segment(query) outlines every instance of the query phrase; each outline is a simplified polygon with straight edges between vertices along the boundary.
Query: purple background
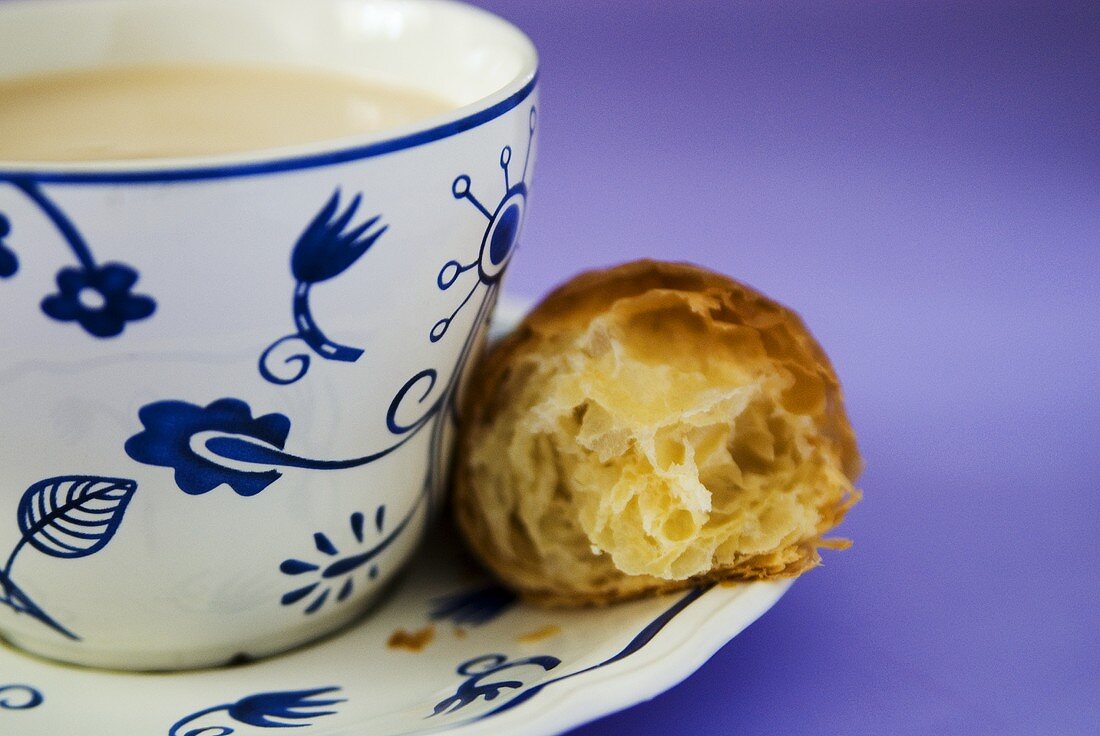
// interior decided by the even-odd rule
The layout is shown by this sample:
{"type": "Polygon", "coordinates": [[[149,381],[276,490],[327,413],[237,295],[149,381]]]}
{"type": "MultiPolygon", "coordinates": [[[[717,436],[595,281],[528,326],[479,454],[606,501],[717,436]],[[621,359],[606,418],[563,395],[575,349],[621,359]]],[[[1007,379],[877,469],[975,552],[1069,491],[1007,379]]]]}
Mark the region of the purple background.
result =
{"type": "Polygon", "coordinates": [[[1100,733],[1100,431],[1100,4],[890,3],[568,2],[541,0],[481,0],[529,32],[543,53],[541,159],[524,248],[514,261],[509,290],[533,297],[580,270],[646,256],[694,261],[742,278],[800,311],[836,362],[866,459],[865,498],[842,528],[856,545],[803,578],[776,607],[683,684],[652,701],[579,730],[576,734],[941,733],[1100,733]]]}

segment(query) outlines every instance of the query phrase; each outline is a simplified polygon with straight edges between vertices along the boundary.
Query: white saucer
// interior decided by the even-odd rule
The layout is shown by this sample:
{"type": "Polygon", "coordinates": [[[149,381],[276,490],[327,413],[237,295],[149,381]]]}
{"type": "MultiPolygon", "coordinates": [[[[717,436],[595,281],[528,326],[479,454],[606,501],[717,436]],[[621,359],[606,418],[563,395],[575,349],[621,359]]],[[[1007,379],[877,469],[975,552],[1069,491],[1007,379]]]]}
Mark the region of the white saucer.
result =
{"type": "MultiPolygon", "coordinates": [[[[388,736],[436,733],[475,734],[553,734],[653,697],[685,678],[778,600],[790,583],[761,583],[712,587],[600,610],[544,611],[518,604],[455,551],[457,542],[447,530],[436,531],[377,611],[348,630],[315,645],[276,658],[229,668],[177,674],[121,674],[56,665],[0,646],[0,733],[22,736],[67,736],[71,734],[126,734],[130,736],[218,736],[277,733],[290,726],[301,736],[388,736]],[[388,645],[395,631],[422,632],[428,628],[435,636],[417,652],[388,645]]],[[[505,308],[503,323],[517,311],[505,308]]]]}

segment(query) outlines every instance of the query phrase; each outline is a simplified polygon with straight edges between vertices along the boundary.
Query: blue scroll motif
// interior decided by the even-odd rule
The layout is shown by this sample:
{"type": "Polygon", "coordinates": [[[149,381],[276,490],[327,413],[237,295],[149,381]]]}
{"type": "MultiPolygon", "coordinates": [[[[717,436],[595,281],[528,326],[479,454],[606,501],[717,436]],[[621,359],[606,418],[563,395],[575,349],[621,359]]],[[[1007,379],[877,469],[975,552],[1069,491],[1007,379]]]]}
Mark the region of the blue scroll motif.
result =
{"type": "Polygon", "coordinates": [[[368,465],[390,454],[405,444],[436,415],[450,392],[450,387],[429,405],[422,416],[406,425],[397,417],[408,394],[421,385],[425,386],[417,404],[425,401],[437,383],[437,371],[430,369],[418,373],[398,391],[387,414],[387,426],[398,439],[388,446],[360,457],[332,460],[303,457],[284,450],[292,424],[284,415],[273,413],[253,418],[250,406],[240,399],[224,398],[203,407],[182,401],[162,401],[147,405],[138,412],[144,429],[125,442],[125,450],[132,459],[145,464],[174,469],[176,485],[187,494],[204,494],[224,484],[243,497],[259,494],[283,476],[277,468],[297,468],[315,470],[344,470],[368,465]],[[264,469],[252,471],[239,469],[240,464],[264,469]],[[197,435],[208,435],[201,443],[194,442],[197,435]]]}
{"type": "Polygon", "coordinates": [[[242,698],[236,702],[212,706],[187,715],[171,726],[168,736],[228,736],[236,731],[233,727],[220,725],[194,728],[184,731],[187,726],[211,714],[224,711],[230,719],[240,724],[264,729],[304,727],[313,725],[312,721],[339,712],[326,708],[346,702],[343,698],[323,697],[340,692],[341,688],[333,686],[299,691],[262,692],[242,698]]]}
{"type": "Polygon", "coordinates": [[[32,686],[21,684],[10,684],[8,685],[0,685],[0,709],[7,710],[26,710],[36,708],[44,702],[44,698],[41,692],[32,686]]]}
{"type": "Polygon", "coordinates": [[[292,384],[304,377],[310,368],[311,357],[309,352],[294,353],[282,361],[284,365],[298,364],[289,374],[279,375],[271,368],[275,351],[288,342],[301,342],[315,355],[327,360],[354,363],[364,354],[362,349],[337,344],[327,338],[313,317],[310,306],[310,291],[313,286],[341,275],[361,258],[387,230],[388,226],[379,226],[380,216],[374,216],[362,223],[352,226],[363,196],[357,194],[342,213],[339,188],[298,239],[291,257],[291,271],[296,281],[292,305],[296,331],[273,342],[260,356],[259,371],[265,380],[280,385],[292,384]]]}
{"type": "Polygon", "coordinates": [[[489,654],[463,662],[457,669],[457,673],[467,678],[458,688],[454,695],[438,703],[435,707],[432,716],[457,712],[478,700],[493,701],[505,690],[517,690],[525,687],[525,683],[518,679],[499,680],[494,678],[503,672],[529,666],[537,667],[546,673],[561,664],[561,660],[552,656],[542,655],[511,661],[503,654],[489,654]]]}
{"type": "Polygon", "coordinates": [[[77,635],[52,618],[12,580],[12,569],[19,553],[28,546],[47,556],[62,559],[78,559],[98,553],[111,541],[118,529],[137,484],[133,480],[92,476],[66,476],[47,479],[34,484],[23,493],[16,516],[22,535],[0,571],[0,603],[20,614],[29,615],[69,639],[80,640],[77,635]]]}
{"type": "MultiPolygon", "coordinates": [[[[12,178],[7,181],[32,201],[52,223],[66,242],[77,262],[78,266],[62,268],[56,277],[58,291],[42,300],[41,309],[46,315],[57,321],[78,323],[88,334],[98,338],[110,338],[120,335],[128,323],[148,318],[155,312],[156,304],[153,298],[133,292],[139,277],[137,271],[129,265],[118,263],[99,264],[78,229],[62,210],[48,197],[39,184],[28,178],[12,178]]],[[[14,278],[19,269],[19,260],[6,240],[12,233],[11,222],[0,212],[0,279],[14,278]]]]}
{"type": "MultiPolygon", "coordinates": [[[[610,657],[589,667],[535,682],[529,686],[515,679],[499,683],[482,682],[487,678],[504,670],[530,663],[539,664],[539,660],[553,660],[560,665],[554,657],[544,656],[510,662],[501,654],[488,655],[467,661],[458,667],[458,674],[469,678],[458,687],[455,695],[437,704],[429,718],[445,713],[452,713],[465,707],[478,698],[484,696],[485,700],[493,700],[505,688],[516,691],[510,699],[506,699],[494,707],[464,720],[448,723],[451,729],[486,720],[513,709],[532,699],[545,689],[559,683],[615,664],[642,650],[677,616],[712,588],[714,584],[707,584],[688,591],[639,632],[625,647],[610,657]]],[[[553,667],[543,667],[548,671],[553,667]]]]}

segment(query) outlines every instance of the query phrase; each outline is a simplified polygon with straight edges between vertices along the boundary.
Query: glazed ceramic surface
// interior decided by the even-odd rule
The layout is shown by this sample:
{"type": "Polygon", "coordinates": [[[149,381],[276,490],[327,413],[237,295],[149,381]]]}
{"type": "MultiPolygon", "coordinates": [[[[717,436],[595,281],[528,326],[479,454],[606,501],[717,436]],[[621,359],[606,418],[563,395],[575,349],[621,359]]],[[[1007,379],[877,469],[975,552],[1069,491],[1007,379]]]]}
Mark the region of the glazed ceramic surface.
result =
{"type": "Polygon", "coordinates": [[[415,734],[555,734],[654,696],[685,678],[725,643],[773,605],[789,584],[763,583],[702,589],[604,609],[565,612],[543,611],[524,606],[480,575],[454,552],[455,541],[438,531],[377,611],[350,629],[310,647],[252,664],[209,671],[167,674],[120,674],[73,668],[37,660],[8,649],[0,649],[0,731],[25,736],[58,736],[81,724],[81,733],[202,736],[278,734],[291,727],[302,736],[411,736],[415,734]],[[416,648],[395,648],[389,644],[397,631],[425,640],[416,648]]]}
{"type": "Polygon", "coordinates": [[[454,101],[456,112],[386,136],[220,159],[46,166],[0,164],[0,615],[0,633],[28,650],[76,663],[141,669],[201,666],[277,652],[327,632],[359,615],[412,553],[435,506],[450,444],[453,405],[522,229],[534,159],[537,118],[535,52],[521,32],[488,14],[455,3],[352,0],[45,0],[0,6],[0,74],[140,62],[299,63],[358,73],[424,89],[454,101]]]}

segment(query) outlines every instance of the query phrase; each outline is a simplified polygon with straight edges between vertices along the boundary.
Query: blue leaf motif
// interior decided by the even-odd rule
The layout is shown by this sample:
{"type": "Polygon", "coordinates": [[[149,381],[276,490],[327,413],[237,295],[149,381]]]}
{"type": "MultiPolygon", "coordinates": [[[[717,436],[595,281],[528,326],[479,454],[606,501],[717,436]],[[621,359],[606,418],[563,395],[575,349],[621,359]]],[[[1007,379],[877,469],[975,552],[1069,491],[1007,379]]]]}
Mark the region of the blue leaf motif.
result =
{"type": "Polygon", "coordinates": [[[137,485],[134,480],[91,476],[64,476],[47,479],[34,484],[24,493],[17,510],[18,525],[25,541],[44,554],[59,558],[80,558],[96,553],[108,543],[116,532],[137,485]]]}

